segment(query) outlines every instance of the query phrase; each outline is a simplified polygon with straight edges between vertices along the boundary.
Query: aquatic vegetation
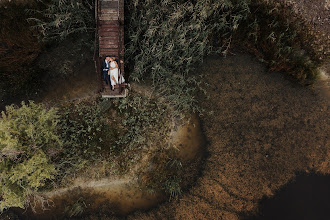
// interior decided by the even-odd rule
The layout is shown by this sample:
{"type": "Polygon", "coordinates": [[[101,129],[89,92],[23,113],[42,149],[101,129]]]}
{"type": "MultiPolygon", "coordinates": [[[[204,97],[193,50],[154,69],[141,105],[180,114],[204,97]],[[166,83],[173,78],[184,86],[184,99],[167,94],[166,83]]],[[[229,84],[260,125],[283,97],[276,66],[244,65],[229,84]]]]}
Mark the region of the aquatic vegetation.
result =
{"type": "Polygon", "coordinates": [[[203,62],[203,58],[211,53],[217,53],[225,56],[230,53],[231,48],[244,48],[253,52],[265,61],[272,70],[285,71],[303,83],[309,83],[317,76],[317,68],[320,64],[319,56],[322,52],[317,52],[318,48],[313,48],[313,38],[308,27],[299,18],[293,17],[294,13],[291,9],[280,4],[275,4],[268,1],[252,1],[248,0],[226,1],[211,0],[193,1],[160,1],[136,0],[126,2],[126,11],[125,28],[126,38],[125,53],[127,66],[130,70],[130,79],[137,81],[148,80],[168,98],[175,108],[183,112],[188,111],[201,111],[194,96],[203,85],[199,84],[201,78],[195,78],[204,74],[199,71],[199,65],[203,62]]]}
{"type": "Polygon", "coordinates": [[[68,214],[70,218],[74,216],[78,216],[82,214],[86,208],[87,207],[83,199],[84,198],[79,198],[72,206],[68,207],[66,207],[65,211],[63,212],[68,213],[68,214]]]}
{"type": "Polygon", "coordinates": [[[167,104],[155,98],[144,97],[138,94],[134,94],[129,96],[125,99],[121,99],[116,107],[120,117],[123,119],[122,123],[122,127],[126,129],[116,143],[118,145],[123,145],[129,150],[139,148],[149,148],[152,146],[166,143],[168,141],[171,124],[171,113],[169,108],[167,104]]]}
{"type": "Polygon", "coordinates": [[[92,163],[96,161],[100,161],[105,158],[101,156],[103,151],[109,151],[113,150],[111,145],[116,139],[116,130],[111,128],[109,124],[106,121],[106,117],[102,117],[101,104],[95,101],[93,102],[89,102],[73,103],[61,106],[59,111],[60,115],[59,129],[61,137],[63,141],[63,147],[60,155],[55,160],[56,165],[59,170],[61,170],[60,175],[57,179],[63,179],[63,175],[69,175],[78,172],[78,171],[87,167],[92,163]]]}
{"type": "MultiPolygon", "coordinates": [[[[146,97],[136,93],[131,93],[127,99],[110,101],[92,100],[75,103],[64,104],[57,107],[48,109],[42,104],[35,104],[31,102],[27,105],[23,102],[21,107],[8,106],[0,121],[0,159],[1,175],[0,198],[1,210],[14,206],[24,208],[30,205],[30,196],[34,196],[40,190],[49,190],[53,187],[65,186],[78,175],[99,178],[115,174],[125,174],[134,168],[135,173],[143,172],[144,166],[134,167],[143,160],[169,147],[168,142],[172,124],[170,107],[164,102],[159,101],[154,97],[146,97]]],[[[161,165],[158,170],[161,171],[161,165]]]]}
{"type": "MultiPolygon", "coordinates": [[[[142,183],[152,192],[162,189],[173,199],[179,197],[182,191],[183,173],[183,165],[176,155],[175,147],[168,145],[169,134],[172,120],[183,116],[190,112],[202,112],[195,95],[200,92],[204,92],[203,75],[199,68],[204,57],[212,53],[228,55],[233,47],[242,46],[253,52],[273,70],[286,71],[301,82],[308,83],[315,78],[320,61],[319,54],[311,48],[312,38],[305,24],[291,16],[291,11],[263,1],[238,0],[234,1],[203,0],[199,1],[165,1],[133,0],[126,2],[126,63],[132,80],[145,82],[150,85],[157,91],[157,96],[147,97],[133,92],[128,98],[117,101],[90,101],[63,105],[56,109],[47,110],[44,106],[30,103],[29,107],[23,103],[22,108],[8,107],[1,120],[0,129],[0,165],[1,169],[0,210],[13,206],[26,207],[29,201],[28,197],[40,189],[51,188],[51,184],[46,185],[47,181],[54,180],[54,185],[61,185],[66,180],[73,176],[93,173],[92,177],[99,178],[110,173],[124,174],[144,159],[141,154],[147,152],[149,159],[132,172],[138,173],[142,183]],[[102,169],[96,172],[91,172],[92,165],[100,165],[102,169]]],[[[46,10],[40,11],[32,11],[37,17],[29,20],[37,23],[36,27],[42,34],[44,40],[61,40],[78,33],[93,31],[92,8],[86,1],[62,1],[54,0],[45,6],[46,10]]],[[[69,60],[65,60],[58,71],[67,75],[72,64],[69,60]]],[[[78,202],[70,211],[73,215],[81,213],[83,209],[82,203],[78,202]]]]}
{"type": "Polygon", "coordinates": [[[170,196],[170,200],[173,199],[178,199],[178,198],[182,193],[181,187],[180,184],[181,180],[177,177],[176,176],[172,178],[167,180],[166,181],[164,185],[164,189],[170,196]]]}
{"type": "MultiPolygon", "coordinates": [[[[203,57],[211,53],[213,48],[210,44],[210,37],[213,32],[221,32],[223,36],[224,48],[232,33],[236,31],[241,21],[245,19],[249,13],[249,9],[245,0],[237,0],[234,5],[231,1],[219,1],[215,0],[207,1],[176,1],[172,0],[164,1],[142,1],[135,0],[126,2],[127,11],[125,21],[125,30],[126,36],[125,55],[126,63],[130,71],[130,79],[138,81],[149,79],[154,87],[159,88],[163,95],[168,98],[175,108],[183,112],[200,110],[194,97],[194,95],[200,86],[200,80],[192,76],[191,72],[195,68],[195,76],[203,75],[198,70],[198,66],[202,63],[203,57]]],[[[220,51],[226,50],[221,47],[220,51]]]]}
{"type": "Polygon", "coordinates": [[[284,3],[278,4],[272,3],[265,1],[256,1],[250,3],[250,10],[253,11],[244,23],[244,27],[238,34],[237,38],[241,40],[245,44],[248,49],[256,55],[274,71],[283,71],[291,75],[295,79],[304,84],[311,83],[316,77],[318,73],[317,69],[325,57],[322,50],[314,45],[315,37],[312,33],[311,28],[305,24],[303,19],[295,14],[289,6],[284,3]],[[247,36],[248,41],[244,40],[247,36]]]}

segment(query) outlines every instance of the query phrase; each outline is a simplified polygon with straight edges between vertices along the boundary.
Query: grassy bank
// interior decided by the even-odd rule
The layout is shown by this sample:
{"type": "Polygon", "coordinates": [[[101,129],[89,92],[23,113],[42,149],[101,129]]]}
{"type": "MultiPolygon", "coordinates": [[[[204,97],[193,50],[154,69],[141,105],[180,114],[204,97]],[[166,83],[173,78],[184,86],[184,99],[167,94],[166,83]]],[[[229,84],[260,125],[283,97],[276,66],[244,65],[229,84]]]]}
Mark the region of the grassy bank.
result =
{"type": "Polygon", "coordinates": [[[173,114],[168,104],[157,97],[147,97],[133,91],[126,99],[108,101],[102,100],[92,100],[59,105],[55,108],[31,102],[29,104],[21,103],[22,107],[8,106],[0,121],[0,131],[1,173],[5,178],[1,178],[1,186],[0,191],[3,198],[0,202],[2,210],[12,206],[24,208],[36,199],[37,192],[59,187],[69,186],[76,177],[88,179],[96,179],[128,175],[136,175],[142,177],[141,184],[151,192],[163,190],[175,197],[182,192],[178,177],[182,169],[182,164],[176,154],[175,148],[170,144],[169,140],[173,124],[173,114]],[[150,162],[156,169],[150,173],[150,162]]]}

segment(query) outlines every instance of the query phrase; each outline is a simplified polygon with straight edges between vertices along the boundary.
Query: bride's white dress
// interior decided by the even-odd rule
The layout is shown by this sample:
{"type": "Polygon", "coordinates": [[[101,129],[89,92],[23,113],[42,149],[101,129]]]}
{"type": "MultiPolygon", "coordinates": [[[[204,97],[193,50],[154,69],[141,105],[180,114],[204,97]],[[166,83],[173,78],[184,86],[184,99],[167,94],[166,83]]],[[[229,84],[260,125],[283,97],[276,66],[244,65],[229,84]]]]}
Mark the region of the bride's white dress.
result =
{"type": "Polygon", "coordinates": [[[119,69],[114,67],[117,67],[116,66],[115,62],[111,62],[110,65],[111,66],[109,67],[114,68],[116,68],[114,69],[110,70],[110,75],[111,85],[113,86],[118,84],[118,70],[119,69]],[[113,79],[114,77],[115,79],[115,80],[113,79]]]}

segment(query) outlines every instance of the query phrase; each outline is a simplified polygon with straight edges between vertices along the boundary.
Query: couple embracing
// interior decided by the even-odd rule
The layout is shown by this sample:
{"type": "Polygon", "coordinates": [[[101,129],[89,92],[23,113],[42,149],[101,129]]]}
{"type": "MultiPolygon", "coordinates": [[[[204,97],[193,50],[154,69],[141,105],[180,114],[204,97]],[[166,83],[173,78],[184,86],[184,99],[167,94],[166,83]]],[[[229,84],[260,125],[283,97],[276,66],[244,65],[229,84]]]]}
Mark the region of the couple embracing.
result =
{"type": "Polygon", "coordinates": [[[118,84],[119,72],[118,64],[115,58],[116,57],[112,57],[108,56],[103,60],[102,65],[103,71],[103,80],[107,83],[105,84],[110,85],[110,89],[113,90],[114,90],[114,86],[118,84]]]}

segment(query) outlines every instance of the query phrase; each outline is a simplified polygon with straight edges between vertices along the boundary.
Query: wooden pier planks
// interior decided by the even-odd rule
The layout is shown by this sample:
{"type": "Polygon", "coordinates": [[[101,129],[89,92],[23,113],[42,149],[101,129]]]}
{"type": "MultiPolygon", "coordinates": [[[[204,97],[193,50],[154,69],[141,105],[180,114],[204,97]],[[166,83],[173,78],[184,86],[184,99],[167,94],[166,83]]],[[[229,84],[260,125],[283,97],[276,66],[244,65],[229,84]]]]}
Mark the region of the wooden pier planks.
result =
{"type": "MultiPolygon", "coordinates": [[[[98,52],[98,61],[99,65],[106,56],[113,56],[120,60],[124,60],[124,0],[98,0],[97,7],[97,32],[99,49],[98,52]]],[[[112,91],[109,86],[102,82],[103,89],[101,93],[103,98],[107,98],[126,97],[127,93],[127,90],[124,85],[118,86],[115,87],[115,91],[112,91]]],[[[124,76],[124,64],[119,64],[120,71],[124,76]]]]}
{"type": "Polygon", "coordinates": [[[99,57],[112,56],[123,58],[124,54],[124,0],[99,0],[98,9],[98,25],[99,47],[99,57]]]}

